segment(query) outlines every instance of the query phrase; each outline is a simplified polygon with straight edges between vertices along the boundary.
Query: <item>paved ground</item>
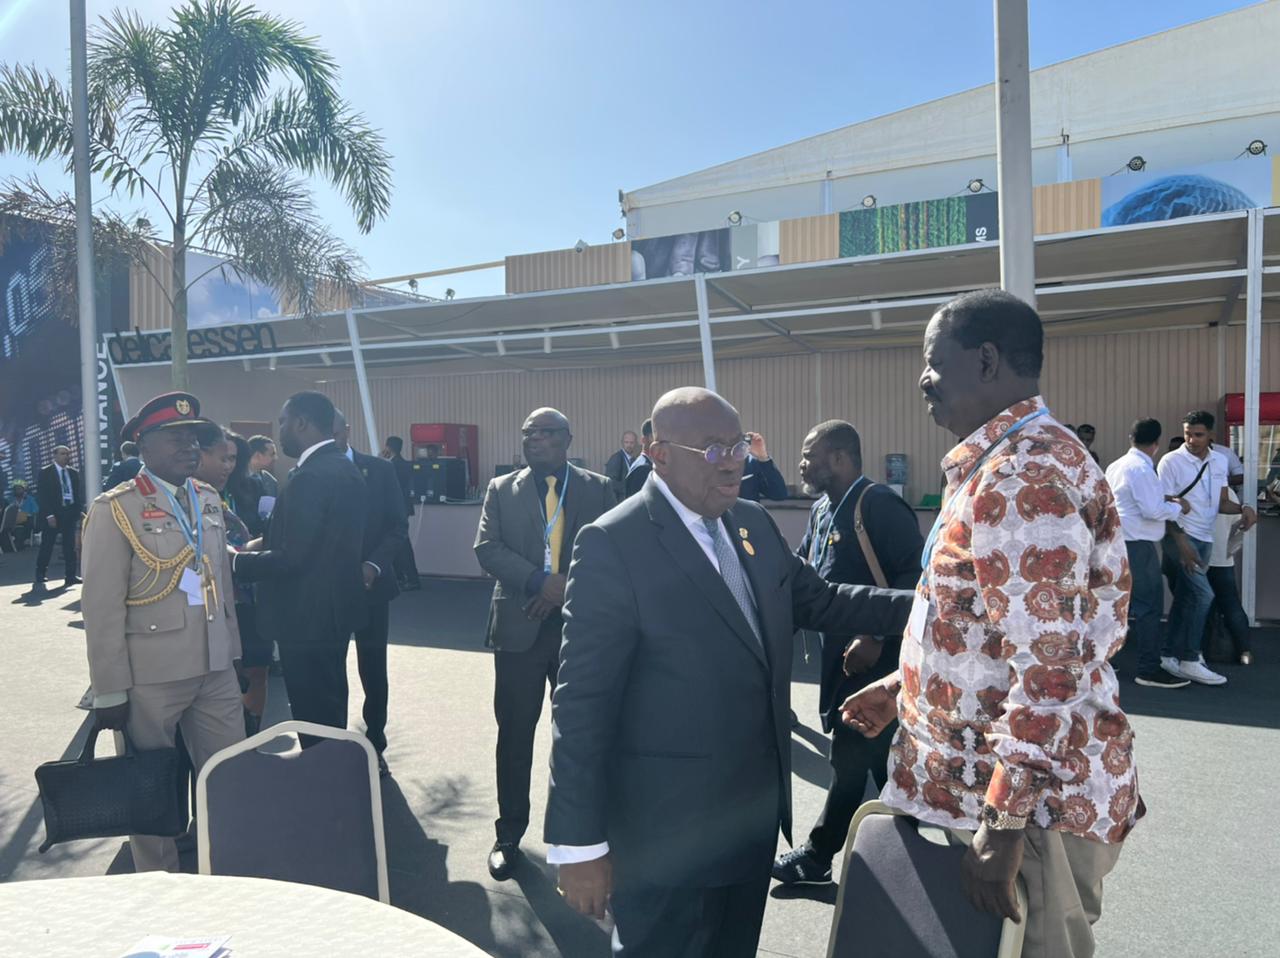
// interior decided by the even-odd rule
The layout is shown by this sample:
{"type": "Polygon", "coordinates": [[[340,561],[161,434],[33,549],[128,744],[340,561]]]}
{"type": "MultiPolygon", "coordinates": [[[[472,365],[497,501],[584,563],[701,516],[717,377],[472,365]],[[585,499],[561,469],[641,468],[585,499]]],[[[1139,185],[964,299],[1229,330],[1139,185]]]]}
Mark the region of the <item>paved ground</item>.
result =
{"type": "MultiPolygon", "coordinates": [[[[1229,670],[1231,685],[1163,693],[1126,684],[1124,706],[1134,715],[1142,788],[1151,813],[1135,832],[1107,886],[1104,917],[1097,929],[1100,956],[1146,957],[1274,955],[1280,920],[1264,903],[1275,893],[1279,844],[1273,824],[1275,795],[1280,794],[1280,704],[1280,645],[1274,632],[1257,638],[1257,665],[1229,670]]],[[[488,591],[483,583],[431,581],[424,591],[404,596],[393,605],[392,685],[389,759],[394,775],[383,790],[393,903],[445,925],[497,956],[605,956],[608,939],[595,925],[572,914],[560,901],[536,834],[526,843],[531,860],[510,883],[492,883],[485,869],[495,805],[492,765],[495,732],[491,709],[491,663],[480,642],[488,591]]],[[[0,758],[0,882],[128,870],[128,850],[119,839],[78,843],[37,854],[44,829],[31,770],[41,761],[76,755],[83,740],[85,713],[73,708],[88,682],[77,592],[53,593],[37,605],[23,598],[35,556],[31,553],[0,558],[0,637],[5,665],[0,686],[6,720],[0,758]]],[[[824,955],[835,886],[794,895],[775,889],[767,913],[760,954],[815,958],[824,955]]],[[[806,724],[793,737],[796,821],[806,828],[819,808],[827,778],[824,738],[816,731],[814,672],[798,658],[794,705],[806,724]]],[[[544,719],[535,767],[534,820],[542,818],[549,736],[544,719]]],[[[269,718],[285,715],[284,689],[274,686],[269,718]]],[[[359,692],[352,696],[351,724],[359,726],[359,692]]],[[[351,680],[359,689],[352,655],[351,680]]]]}

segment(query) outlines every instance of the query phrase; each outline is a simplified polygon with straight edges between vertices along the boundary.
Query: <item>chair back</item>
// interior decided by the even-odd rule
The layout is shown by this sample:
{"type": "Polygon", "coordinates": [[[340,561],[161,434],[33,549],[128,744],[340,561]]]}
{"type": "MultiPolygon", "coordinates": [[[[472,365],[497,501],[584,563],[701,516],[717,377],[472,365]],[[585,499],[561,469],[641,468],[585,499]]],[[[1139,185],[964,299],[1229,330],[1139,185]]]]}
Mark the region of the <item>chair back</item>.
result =
{"type": "Polygon", "coordinates": [[[376,754],[367,739],[353,732],[305,722],[280,723],[212,756],[201,770],[196,787],[199,873],[265,878],[318,885],[389,902],[381,797],[376,754]],[[305,749],[279,753],[260,752],[258,748],[288,732],[322,739],[305,749]]]}
{"type": "MultiPolygon", "coordinates": [[[[897,813],[880,802],[869,802],[859,809],[849,831],[827,958],[1016,958],[1021,953],[1024,926],[975,910],[964,896],[960,882],[960,861],[967,849],[962,845],[939,844],[920,835],[917,820],[897,813]]],[[[1020,878],[1017,883],[1020,914],[1026,918],[1025,894],[1020,878]]]]}

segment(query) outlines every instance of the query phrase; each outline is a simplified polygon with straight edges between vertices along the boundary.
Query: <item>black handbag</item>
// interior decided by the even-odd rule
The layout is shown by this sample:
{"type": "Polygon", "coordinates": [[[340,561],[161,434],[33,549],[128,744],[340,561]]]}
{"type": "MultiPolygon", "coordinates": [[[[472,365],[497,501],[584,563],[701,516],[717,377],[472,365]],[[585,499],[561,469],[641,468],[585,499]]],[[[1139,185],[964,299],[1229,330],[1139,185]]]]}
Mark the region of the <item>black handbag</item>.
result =
{"type": "Polygon", "coordinates": [[[175,837],[184,833],[188,826],[187,783],[177,747],[138,751],[124,732],[125,755],[94,759],[95,745],[100,729],[93,728],[78,759],[43,763],[34,770],[45,818],[46,838],[38,850],[43,853],[56,844],[79,839],[139,835],[175,837]]]}

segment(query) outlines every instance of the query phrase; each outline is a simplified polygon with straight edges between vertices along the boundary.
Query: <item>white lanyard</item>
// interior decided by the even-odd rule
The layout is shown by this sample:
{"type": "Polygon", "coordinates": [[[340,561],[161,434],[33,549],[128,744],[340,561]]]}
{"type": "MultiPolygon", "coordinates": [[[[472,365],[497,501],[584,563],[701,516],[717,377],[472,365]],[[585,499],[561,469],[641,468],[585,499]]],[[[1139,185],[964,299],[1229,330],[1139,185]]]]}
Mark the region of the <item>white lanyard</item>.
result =
{"type": "Polygon", "coordinates": [[[850,495],[862,482],[865,476],[860,476],[846,491],[833,511],[830,507],[830,498],[827,499],[828,510],[819,514],[815,523],[814,538],[810,548],[810,565],[821,572],[822,565],[831,546],[835,541],[834,523],[836,517],[850,495]],[[826,535],[820,535],[822,518],[830,515],[826,535]]]}

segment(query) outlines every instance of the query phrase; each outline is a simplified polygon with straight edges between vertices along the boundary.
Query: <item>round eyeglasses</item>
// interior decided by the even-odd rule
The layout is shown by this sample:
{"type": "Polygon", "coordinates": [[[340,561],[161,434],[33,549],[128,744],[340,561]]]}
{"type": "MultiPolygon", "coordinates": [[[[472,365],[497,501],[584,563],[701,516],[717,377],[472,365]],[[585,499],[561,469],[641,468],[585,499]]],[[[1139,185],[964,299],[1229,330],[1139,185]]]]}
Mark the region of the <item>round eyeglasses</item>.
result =
{"type": "Polygon", "coordinates": [[[715,464],[728,461],[743,462],[747,457],[751,444],[744,438],[731,446],[726,446],[722,444],[713,444],[704,449],[688,446],[668,440],[658,440],[658,442],[676,447],[702,455],[708,463],[715,464]]]}

